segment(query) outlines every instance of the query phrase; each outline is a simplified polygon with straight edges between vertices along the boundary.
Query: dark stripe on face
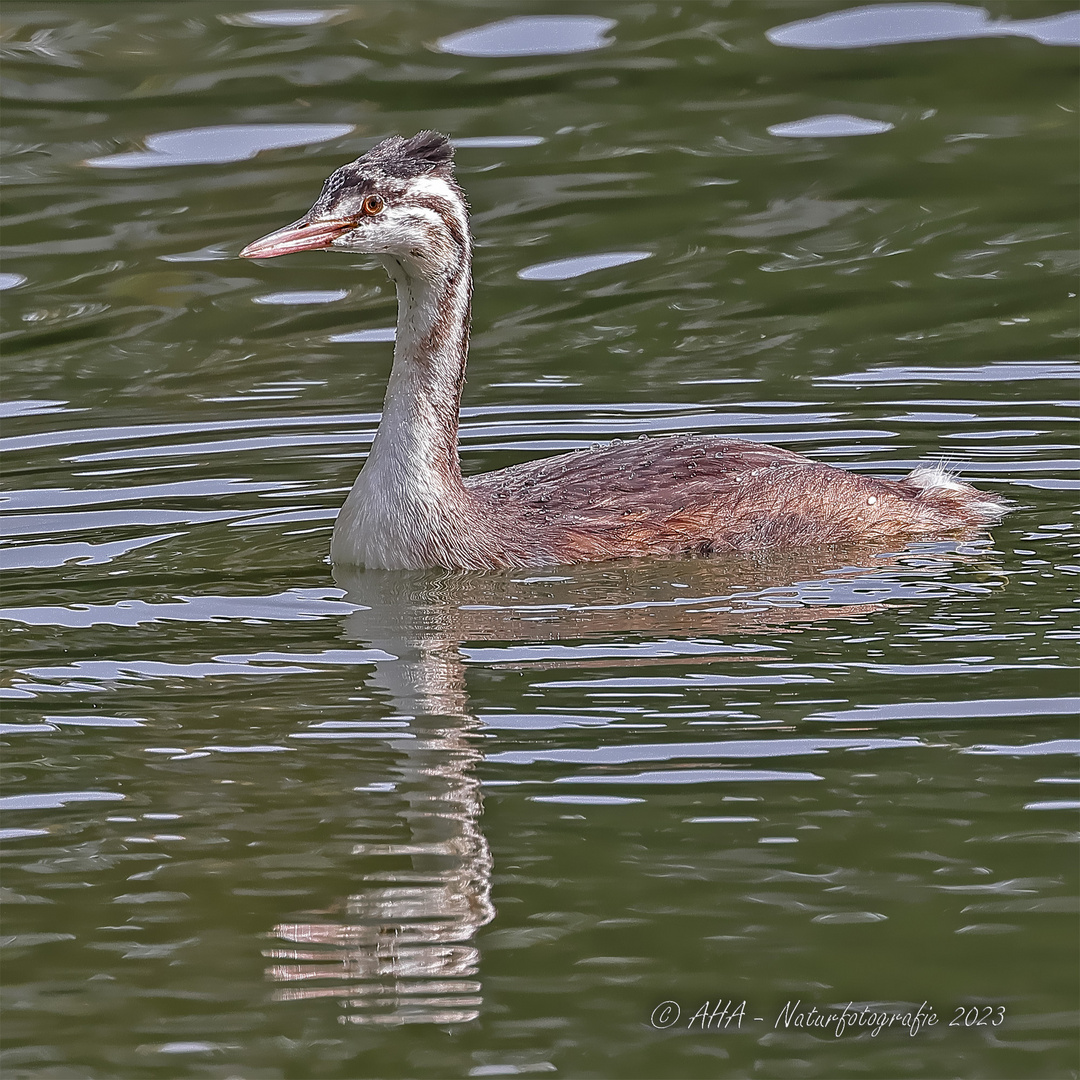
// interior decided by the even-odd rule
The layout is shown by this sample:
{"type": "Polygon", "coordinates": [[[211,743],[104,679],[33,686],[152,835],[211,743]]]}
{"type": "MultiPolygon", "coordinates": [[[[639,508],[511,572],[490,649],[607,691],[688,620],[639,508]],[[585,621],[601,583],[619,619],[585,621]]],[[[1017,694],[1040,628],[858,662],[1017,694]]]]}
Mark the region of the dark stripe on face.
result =
{"type": "Polygon", "coordinates": [[[430,210],[440,217],[444,222],[454,241],[461,250],[468,250],[468,239],[459,222],[459,212],[465,209],[456,205],[449,200],[440,196],[429,193],[415,193],[408,196],[408,202],[415,206],[430,210]]]}

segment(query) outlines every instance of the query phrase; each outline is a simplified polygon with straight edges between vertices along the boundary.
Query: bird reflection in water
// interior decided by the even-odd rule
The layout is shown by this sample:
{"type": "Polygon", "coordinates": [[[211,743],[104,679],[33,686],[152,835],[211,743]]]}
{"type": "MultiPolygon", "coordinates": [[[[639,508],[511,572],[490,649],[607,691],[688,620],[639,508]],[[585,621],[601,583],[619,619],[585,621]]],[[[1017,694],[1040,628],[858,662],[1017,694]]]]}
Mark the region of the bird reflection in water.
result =
{"type": "Polygon", "coordinates": [[[492,855],[479,823],[483,803],[475,766],[481,755],[473,735],[480,723],[469,714],[462,659],[443,627],[450,601],[446,572],[355,572],[349,580],[340,582],[359,610],[346,621],[346,637],[363,640],[393,657],[377,665],[367,688],[388,697],[399,720],[408,720],[401,739],[390,739],[397,761],[383,789],[392,788],[402,840],[354,846],[363,887],[348,897],[340,911],[321,913],[321,921],[278,924],[273,933],[289,945],[267,951],[277,963],[267,971],[272,980],[290,985],[277,991],[278,1001],[330,997],[341,1000],[344,1021],[369,1024],[460,1023],[477,1018],[480,1006],[479,953],[472,941],[477,930],[495,917],[491,899],[492,855]]]}
{"type": "MultiPolygon", "coordinates": [[[[389,699],[404,737],[388,740],[397,757],[386,784],[374,785],[391,803],[403,839],[355,846],[360,887],[334,911],[313,913],[315,920],[278,924],[273,933],[282,943],[267,951],[276,1000],[338,999],[342,1021],[378,1025],[463,1023],[475,1019],[483,1008],[476,932],[496,917],[491,897],[492,856],[481,826],[479,720],[471,713],[465,668],[483,645],[495,645],[512,667],[583,667],[589,662],[574,650],[585,641],[655,640],[659,635],[686,639],[787,628],[811,621],[864,618],[897,601],[923,599],[933,579],[949,579],[968,563],[1000,576],[982,545],[953,541],[916,544],[895,556],[866,549],[820,550],[674,562],[636,561],[493,573],[335,569],[335,578],[357,610],[346,618],[343,636],[389,654],[369,678],[367,689],[389,699]],[[569,642],[569,652],[551,645],[569,642]]],[[[739,661],[742,655],[728,651],[720,655],[679,656],[679,664],[739,661]]],[[[602,666],[641,665],[643,657],[605,654],[602,666]]]]}

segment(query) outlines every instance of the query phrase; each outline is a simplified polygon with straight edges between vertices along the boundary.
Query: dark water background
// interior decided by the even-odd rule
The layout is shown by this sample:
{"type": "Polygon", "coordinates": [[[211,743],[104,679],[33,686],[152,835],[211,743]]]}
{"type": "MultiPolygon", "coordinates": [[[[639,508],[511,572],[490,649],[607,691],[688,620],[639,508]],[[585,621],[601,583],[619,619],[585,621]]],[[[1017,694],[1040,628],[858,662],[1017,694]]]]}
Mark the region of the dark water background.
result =
{"type": "Polygon", "coordinates": [[[16,1077],[1063,1077],[1076,1071],[1075,562],[1077,14],[1072,3],[917,4],[757,3],[376,3],[286,7],[219,3],[25,3],[5,2],[3,349],[5,537],[3,1076],[16,1077]],[[388,369],[396,302],[384,275],[361,259],[312,253],[255,265],[234,257],[243,244],[306,210],[325,175],[384,136],[432,126],[453,134],[477,233],[475,331],[461,443],[467,472],[646,431],[717,431],[777,443],[838,465],[898,477],[919,461],[943,460],[1017,507],[993,534],[884,548],[498,574],[363,574],[335,579],[325,561],[331,521],[370,444],[388,369]],[[796,1027],[799,1010],[841,1008],[903,1014],[926,1002],[940,1022],[919,1031],[796,1027]],[[690,1020],[726,1001],[739,1019],[690,1020]]]}

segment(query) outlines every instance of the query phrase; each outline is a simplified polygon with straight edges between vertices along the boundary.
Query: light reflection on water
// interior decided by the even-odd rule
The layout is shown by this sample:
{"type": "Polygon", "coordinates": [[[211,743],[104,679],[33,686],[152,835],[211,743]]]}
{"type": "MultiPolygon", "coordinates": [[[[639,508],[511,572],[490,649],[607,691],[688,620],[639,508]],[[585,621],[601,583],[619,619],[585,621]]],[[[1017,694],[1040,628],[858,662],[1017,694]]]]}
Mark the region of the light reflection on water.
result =
{"type": "Polygon", "coordinates": [[[790,138],[825,138],[879,134],[892,130],[895,125],[886,121],[877,121],[845,114],[834,114],[806,118],[785,123],[769,125],[768,130],[771,135],[790,138]]]}
{"type": "Polygon", "coordinates": [[[1075,581],[1075,207],[1060,178],[1075,166],[1075,72],[1066,49],[1077,15],[1057,5],[710,6],[606,6],[601,14],[398,3],[230,12],[186,6],[8,6],[4,306],[4,592],[5,920],[5,1074],[431,1076],[556,1071],[569,1075],[839,1075],[853,1067],[880,1076],[1060,1075],[1072,1066],[1074,865],[1058,855],[1075,837],[1073,622],[1065,602],[1075,581]],[[304,212],[325,175],[384,135],[431,126],[453,132],[477,238],[474,347],[461,436],[467,473],[611,439],[693,429],[779,443],[831,463],[890,477],[938,460],[1016,504],[994,534],[939,538],[902,547],[463,575],[333,573],[324,561],[332,519],[373,437],[393,344],[394,300],[382,273],[360,258],[309,255],[253,267],[234,258],[243,242],[304,212]],[[791,996],[814,1002],[931,999],[946,1023],[916,1039],[818,1040],[804,1031],[657,1032],[647,1018],[667,996],[698,1004],[721,993],[768,1012],[791,996]],[[991,1033],[946,1027],[954,1006],[1003,1001],[1010,1025],[991,1033]]]}
{"type": "Polygon", "coordinates": [[[351,125],[306,124],[302,125],[229,125],[151,134],[144,139],[148,150],[123,153],[88,159],[85,165],[102,168],[138,168],[166,166],[212,164],[245,160],[266,149],[300,146],[342,137],[354,130],[351,125]]]}
{"type": "Polygon", "coordinates": [[[1046,45],[1068,46],[1080,44],[1080,15],[1071,11],[1039,18],[994,17],[985,9],[971,4],[925,3],[884,3],[855,7],[789,23],[769,30],[766,35],[773,44],[797,48],[830,49],[863,48],[912,43],[1013,35],[1027,37],[1046,45]]]}
{"type": "Polygon", "coordinates": [[[437,45],[443,52],[470,57],[515,57],[541,55],[570,54],[595,50],[610,44],[612,39],[604,35],[617,25],[618,21],[593,15],[543,16],[534,15],[513,17],[441,38],[437,45]]]}

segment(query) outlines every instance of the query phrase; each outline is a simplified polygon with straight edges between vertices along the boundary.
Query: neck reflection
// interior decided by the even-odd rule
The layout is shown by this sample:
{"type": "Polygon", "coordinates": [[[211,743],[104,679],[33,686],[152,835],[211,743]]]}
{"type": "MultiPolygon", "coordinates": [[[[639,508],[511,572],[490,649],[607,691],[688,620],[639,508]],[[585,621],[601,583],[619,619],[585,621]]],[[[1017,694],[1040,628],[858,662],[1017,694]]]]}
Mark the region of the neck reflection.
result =
{"type": "Polygon", "coordinates": [[[273,931],[282,943],[265,954],[276,962],[266,971],[271,980],[284,985],[274,994],[277,1001],[332,997],[341,1003],[343,1021],[378,1025],[463,1023],[476,1018],[480,1010],[479,953],[473,942],[476,931],[496,916],[491,900],[492,855],[480,825],[482,799],[475,767],[481,756],[473,733],[480,723],[469,713],[462,658],[443,628],[445,601],[439,581],[426,574],[375,571],[356,575],[345,584],[349,600],[361,607],[347,622],[346,636],[361,639],[397,658],[379,663],[368,687],[383,692],[403,726],[401,740],[391,740],[397,759],[385,782],[368,785],[383,801],[390,797],[397,838],[354,846],[360,887],[334,912],[319,913],[319,921],[278,924],[273,931]]]}

